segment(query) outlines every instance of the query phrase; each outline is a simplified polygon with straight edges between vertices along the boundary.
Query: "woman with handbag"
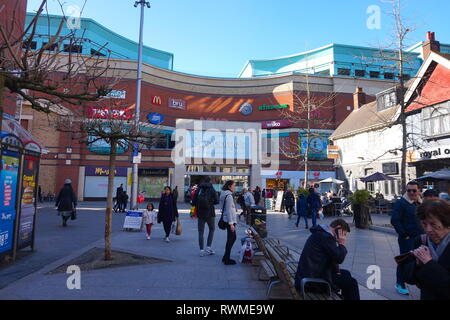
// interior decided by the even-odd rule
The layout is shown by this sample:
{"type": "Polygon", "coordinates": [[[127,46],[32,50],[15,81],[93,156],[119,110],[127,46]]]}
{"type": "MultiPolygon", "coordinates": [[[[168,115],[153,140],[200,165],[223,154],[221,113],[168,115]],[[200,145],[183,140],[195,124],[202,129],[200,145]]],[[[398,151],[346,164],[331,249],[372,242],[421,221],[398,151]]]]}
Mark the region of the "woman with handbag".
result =
{"type": "Polygon", "coordinates": [[[70,218],[75,221],[76,217],[76,212],[77,200],[75,194],[71,185],[72,181],[70,179],[66,179],[63,187],[60,191],[56,200],[56,206],[58,211],[58,215],[62,215],[63,227],[67,227],[67,220],[70,218]]]}
{"type": "Polygon", "coordinates": [[[226,182],[222,189],[220,196],[220,200],[222,211],[221,223],[219,220],[219,227],[224,221],[226,225],[227,235],[227,239],[224,256],[223,255],[222,262],[226,265],[232,265],[236,264],[236,261],[230,258],[231,252],[233,245],[236,240],[236,230],[237,218],[236,207],[234,202],[233,195],[235,188],[234,181],[230,181],[232,180],[226,182]]]}
{"type": "Polygon", "coordinates": [[[171,230],[172,224],[178,217],[177,203],[173,195],[170,187],[166,186],[160,200],[158,214],[157,219],[159,223],[163,223],[165,234],[165,240],[168,244],[170,241],[169,237],[171,230]]]}

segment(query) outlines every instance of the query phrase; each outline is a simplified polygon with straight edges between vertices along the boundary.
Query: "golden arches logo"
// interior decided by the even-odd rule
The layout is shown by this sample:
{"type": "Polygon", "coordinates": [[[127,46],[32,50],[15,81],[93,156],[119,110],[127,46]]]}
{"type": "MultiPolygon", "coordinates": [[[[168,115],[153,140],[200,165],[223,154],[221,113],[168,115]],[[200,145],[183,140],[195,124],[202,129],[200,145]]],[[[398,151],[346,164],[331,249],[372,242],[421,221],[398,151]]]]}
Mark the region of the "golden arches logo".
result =
{"type": "Polygon", "coordinates": [[[162,104],[162,100],[160,96],[153,96],[152,103],[156,105],[160,105],[162,104]]]}

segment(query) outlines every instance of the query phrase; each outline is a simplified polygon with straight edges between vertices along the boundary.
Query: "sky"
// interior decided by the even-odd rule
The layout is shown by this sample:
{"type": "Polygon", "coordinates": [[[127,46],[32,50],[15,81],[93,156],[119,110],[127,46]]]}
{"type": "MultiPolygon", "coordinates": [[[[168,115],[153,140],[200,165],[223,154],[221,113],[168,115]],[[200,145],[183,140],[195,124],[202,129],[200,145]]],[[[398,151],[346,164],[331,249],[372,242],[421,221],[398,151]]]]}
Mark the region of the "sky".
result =
{"type": "MultiPolygon", "coordinates": [[[[391,8],[387,0],[152,0],[150,9],[145,9],[144,41],[145,45],[174,54],[174,70],[191,74],[216,77],[237,77],[249,59],[267,59],[286,56],[334,43],[364,46],[385,47],[392,43],[392,17],[388,14],[391,8]],[[380,20],[376,17],[377,7],[380,11],[380,20]]],[[[70,6],[84,7],[81,16],[93,19],[117,33],[135,41],[139,39],[139,10],[133,6],[135,0],[60,0],[66,10],[70,6]]],[[[424,40],[427,31],[435,31],[437,40],[450,45],[450,33],[448,13],[450,9],[450,0],[402,0],[403,14],[407,24],[413,30],[406,41],[411,45],[424,40]]],[[[61,8],[57,0],[48,0],[48,12],[52,14],[61,14],[61,8]]],[[[37,10],[41,0],[28,0],[28,11],[32,12],[37,10]]]]}

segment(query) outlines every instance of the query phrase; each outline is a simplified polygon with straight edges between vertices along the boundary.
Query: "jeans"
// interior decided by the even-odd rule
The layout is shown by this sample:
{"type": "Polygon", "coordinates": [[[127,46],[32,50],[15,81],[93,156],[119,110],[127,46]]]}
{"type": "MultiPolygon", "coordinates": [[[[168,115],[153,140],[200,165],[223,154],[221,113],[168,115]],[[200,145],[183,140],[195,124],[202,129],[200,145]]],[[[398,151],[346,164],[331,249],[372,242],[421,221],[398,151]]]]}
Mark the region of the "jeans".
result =
{"type": "Polygon", "coordinates": [[[293,214],[294,210],[294,206],[293,205],[291,206],[286,206],[286,210],[288,215],[291,216],[293,214]]]}
{"type": "MultiPolygon", "coordinates": [[[[403,254],[408,252],[414,249],[414,238],[405,239],[399,237],[398,240],[400,250],[400,254],[403,254]]],[[[402,274],[400,266],[397,266],[397,284],[401,285],[403,289],[404,287],[405,289],[405,280],[402,274]]]]}
{"type": "Polygon", "coordinates": [[[297,220],[296,225],[298,225],[300,221],[300,218],[303,216],[305,222],[305,226],[308,227],[308,221],[306,213],[302,213],[302,214],[298,212],[297,213],[297,220]]]}
{"type": "Polygon", "coordinates": [[[163,224],[164,230],[166,235],[165,236],[167,239],[169,236],[171,231],[172,223],[174,222],[168,222],[164,221],[163,224]]]}
{"type": "Polygon", "coordinates": [[[209,217],[204,219],[202,218],[198,218],[198,226],[199,240],[199,244],[200,250],[204,250],[204,234],[205,224],[208,224],[209,231],[207,241],[207,247],[211,247],[211,246],[213,239],[215,228],[215,217],[209,217]]]}
{"type": "Polygon", "coordinates": [[[236,230],[234,231],[235,232],[231,231],[231,228],[229,224],[227,226],[227,239],[224,256],[223,257],[223,261],[226,261],[230,260],[231,250],[236,240],[236,230]]]}
{"type": "Polygon", "coordinates": [[[342,295],[345,300],[360,300],[359,288],[357,282],[351,275],[349,271],[341,269],[340,274],[332,273],[332,281],[335,286],[342,290],[342,295]]]}
{"type": "Polygon", "coordinates": [[[152,235],[151,234],[151,230],[153,225],[153,223],[149,224],[146,224],[146,231],[148,236],[152,235]]]}
{"type": "Polygon", "coordinates": [[[312,226],[315,227],[316,225],[317,216],[318,212],[318,209],[314,209],[316,208],[312,209],[311,208],[312,222],[312,226]]]}

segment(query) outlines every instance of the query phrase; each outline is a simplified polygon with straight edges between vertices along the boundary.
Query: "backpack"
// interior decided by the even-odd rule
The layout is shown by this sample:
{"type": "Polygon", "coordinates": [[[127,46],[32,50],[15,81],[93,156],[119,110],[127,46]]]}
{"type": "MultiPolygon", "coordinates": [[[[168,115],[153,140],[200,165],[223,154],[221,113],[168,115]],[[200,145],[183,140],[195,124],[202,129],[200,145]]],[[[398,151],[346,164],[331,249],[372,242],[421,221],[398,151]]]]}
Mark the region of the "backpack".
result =
{"type": "Polygon", "coordinates": [[[196,204],[197,212],[198,215],[205,216],[205,212],[207,214],[211,209],[211,202],[212,202],[209,195],[209,190],[206,188],[200,188],[197,198],[196,204]]]}

